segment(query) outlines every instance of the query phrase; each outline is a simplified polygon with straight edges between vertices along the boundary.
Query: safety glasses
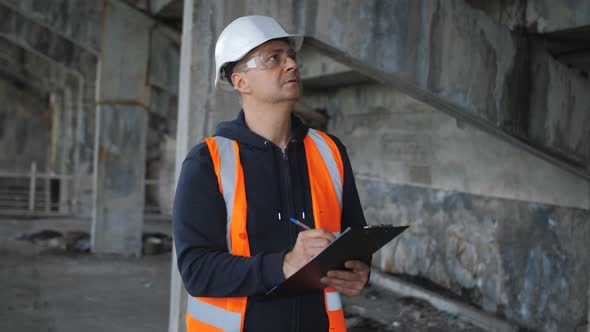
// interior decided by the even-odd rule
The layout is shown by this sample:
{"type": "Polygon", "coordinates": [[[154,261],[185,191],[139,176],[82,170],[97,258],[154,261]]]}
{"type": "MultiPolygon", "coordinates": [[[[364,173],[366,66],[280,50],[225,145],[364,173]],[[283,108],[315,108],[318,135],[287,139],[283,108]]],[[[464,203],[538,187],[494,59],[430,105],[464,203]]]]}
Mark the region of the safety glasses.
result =
{"type": "Polygon", "coordinates": [[[291,48],[283,49],[285,48],[277,48],[279,49],[267,50],[262,50],[257,52],[253,54],[247,59],[236,66],[235,69],[236,72],[243,72],[248,70],[261,69],[271,69],[283,64],[287,62],[287,58],[290,58],[296,62],[298,55],[296,51],[291,48]]]}

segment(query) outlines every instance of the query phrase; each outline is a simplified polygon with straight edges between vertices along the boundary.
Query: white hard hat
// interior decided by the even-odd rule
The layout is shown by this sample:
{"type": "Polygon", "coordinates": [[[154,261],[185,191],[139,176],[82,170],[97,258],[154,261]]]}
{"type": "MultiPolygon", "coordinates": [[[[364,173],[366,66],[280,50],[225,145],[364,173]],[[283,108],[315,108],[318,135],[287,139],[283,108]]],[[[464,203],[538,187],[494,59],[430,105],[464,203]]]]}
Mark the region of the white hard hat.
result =
{"type": "Polygon", "coordinates": [[[237,19],[232,22],[223,30],[218,39],[216,44],[215,51],[216,73],[215,78],[215,86],[224,90],[233,91],[233,86],[221,72],[222,68],[228,63],[237,61],[241,59],[250,51],[260,45],[270,40],[280,38],[288,38],[296,52],[300,50],[303,40],[303,35],[298,35],[288,34],[277,21],[270,17],[262,16],[245,16],[237,19]]]}

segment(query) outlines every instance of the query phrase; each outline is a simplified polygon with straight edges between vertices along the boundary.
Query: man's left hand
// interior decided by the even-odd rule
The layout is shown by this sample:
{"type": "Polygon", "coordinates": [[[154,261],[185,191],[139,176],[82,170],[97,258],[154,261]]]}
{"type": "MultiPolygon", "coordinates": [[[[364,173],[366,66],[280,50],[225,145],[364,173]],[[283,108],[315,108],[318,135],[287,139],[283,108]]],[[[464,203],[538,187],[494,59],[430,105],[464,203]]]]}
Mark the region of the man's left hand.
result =
{"type": "Polygon", "coordinates": [[[321,279],[320,281],[328,286],[333,287],[334,289],[342,294],[349,296],[354,296],[359,295],[362,290],[365,286],[368,280],[369,268],[366,264],[360,261],[347,261],[344,266],[353,271],[345,271],[337,270],[329,271],[326,276],[321,279]]]}

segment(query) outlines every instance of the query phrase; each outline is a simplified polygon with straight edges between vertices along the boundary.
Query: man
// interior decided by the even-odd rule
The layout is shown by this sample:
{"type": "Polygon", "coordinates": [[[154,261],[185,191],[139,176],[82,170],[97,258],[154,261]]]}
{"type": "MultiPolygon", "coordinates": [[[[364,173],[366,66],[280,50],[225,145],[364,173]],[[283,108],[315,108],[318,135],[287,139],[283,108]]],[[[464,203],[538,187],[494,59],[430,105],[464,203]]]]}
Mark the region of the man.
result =
{"type": "Polygon", "coordinates": [[[240,17],[225,28],[216,43],[216,88],[239,91],[243,107],[236,120],[219,124],[214,136],[195,146],[184,160],[175,197],[173,217],[174,233],[179,270],[188,293],[187,331],[346,331],[339,293],[351,296],[358,295],[367,282],[370,262],[350,261],[345,263],[346,271],[331,271],[320,280],[327,286],[326,291],[281,298],[267,298],[264,294],[294,273],[335,238],[334,234],[350,226],[361,227],[366,225],[345,146],[336,138],[306,127],[292,115],[293,107],[303,92],[295,54],[301,48],[302,36],[288,34],[273,18],[258,16],[240,17]],[[305,230],[290,222],[290,218],[298,219],[311,229],[305,230]]]}

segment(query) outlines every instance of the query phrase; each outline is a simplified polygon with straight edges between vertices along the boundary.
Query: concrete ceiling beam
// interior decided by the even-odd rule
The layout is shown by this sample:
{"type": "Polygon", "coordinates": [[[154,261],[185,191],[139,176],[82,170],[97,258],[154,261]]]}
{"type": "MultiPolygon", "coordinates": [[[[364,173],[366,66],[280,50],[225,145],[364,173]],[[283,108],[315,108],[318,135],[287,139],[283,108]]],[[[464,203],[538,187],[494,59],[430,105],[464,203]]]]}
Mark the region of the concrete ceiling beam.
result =
{"type": "Polygon", "coordinates": [[[166,17],[172,17],[181,18],[182,16],[183,2],[180,0],[150,0],[150,9],[151,13],[155,16],[166,17]]]}
{"type": "Polygon", "coordinates": [[[530,32],[539,33],[543,34],[563,30],[568,30],[578,28],[585,26],[590,26],[590,1],[565,1],[543,0],[535,0],[533,1],[527,1],[526,14],[526,26],[530,32]]]}
{"type": "Polygon", "coordinates": [[[102,1],[93,1],[59,0],[58,2],[41,0],[29,0],[25,1],[17,0],[0,0],[0,13],[10,10],[12,15],[17,14],[24,17],[28,20],[68,41],[90,53],[97,55],[100,50],[99,48],[100,26],[103,9],[102,1]]]}

